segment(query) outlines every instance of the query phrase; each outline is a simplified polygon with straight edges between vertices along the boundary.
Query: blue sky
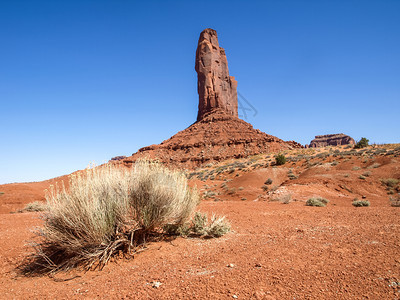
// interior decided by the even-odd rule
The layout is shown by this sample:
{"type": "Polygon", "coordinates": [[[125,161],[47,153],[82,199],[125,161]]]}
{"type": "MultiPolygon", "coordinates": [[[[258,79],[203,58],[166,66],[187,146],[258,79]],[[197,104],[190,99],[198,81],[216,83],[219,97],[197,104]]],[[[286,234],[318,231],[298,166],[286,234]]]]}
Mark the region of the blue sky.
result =
{"type": "Polygon", "coordinates": [[[161,142],[194,122],[197,114],[197,78],[194,68],[195,52],[200,31],[208,27],[217,30],[221,47],[226,49],[230,72],[238,80],[238,90],[257,111],[257,115],[248,114],[247,119],[254,127],[283,139],[307,143],[316,135],[343,132],[357,139],[364,136],[377,143],[400,142],[399,118],[400,104],[400,0],[356,1],[347,0],[243,1],[35,1],[1,0],[0,5],[0,101],[2,112],[0,120],[0,183],[44,180],[84,168],[91,162],[102,163],[114,156],[132,154],[140,147],[161,142]]]}

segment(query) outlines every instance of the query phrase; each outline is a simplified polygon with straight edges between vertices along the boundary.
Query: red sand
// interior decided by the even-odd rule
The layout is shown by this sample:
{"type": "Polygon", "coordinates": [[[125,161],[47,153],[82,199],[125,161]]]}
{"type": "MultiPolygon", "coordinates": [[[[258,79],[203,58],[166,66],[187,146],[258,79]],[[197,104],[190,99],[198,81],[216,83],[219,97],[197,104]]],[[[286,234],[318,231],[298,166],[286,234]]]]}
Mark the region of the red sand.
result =
{"type": "MultiPolygon", "coordinates": [[[[335,166],[326,167],[331,158],[326,159],[323,164],[306,170],[302,161],[275,168],[262,168],[244,172],[236,177],[234,173],[225,176],[233,180],[227,182],[228,187],[245,187],[233,195],[222,195],[216,196],[226,201],[203,201],[200,207],[201,211],[226,215],[231,222],[233,231],[221,238],[208,240],[178,238],[171,242],[162,242],[150,244],[148,249],[129,260],[120,260],[110,263],[101,271],[61,273],[52,278],[46,276],[34,277],[20,276],[16,268],[32,250],[25,243],[33,237],[31,229],[41,224],[38,213],[8,214],[10,210],[22,208],[24,204],[43,197],[42,190],[51,182],[7,185],[0,186],[1,215],[0,224],[0,294],[3,299],[16,298],[92,298],[175,299],[303,299],[400,299],[400,208],[390,206],[385,189],[379,182],[379,178],[400,177],[400,159],[396,157],[380,157],[367,161],[354,157],[335,166]],[[261,201],[257,196],[264,193],[261,187],[267,177],[273,177],[274,183],[283,182],[283,188],[289,190],[296,201],[286,204],[278,202],[261,201]],[[305,207],[305,199],[315,194],[328,198],[330,202],[327,207],[305,207]],[[370,207],[356,208],[351,206],[352,198],[365,195],[371,203],[370,207]],[[286,175],[289,165],[300,178],[288,181],[286,175]],[[357,177],[367,170],[372,174],[363,181],[357,177]],[[375,160],[380,162],[381,166],[373,169],[367,167],[375,160]],[[354,193],[341,189],[338,185],[344,185],[354,193]],[[158,287],[153,287],[155,281],[162,284],[158,287]],[[361,170],[353,170],[354,166],[360,166],[361,170]],[[67,281],[59,280],[73,278],[67,281]]],[[[193,180],[198,183],[219,186],[214,189],[221,192],[220,184],[223,180],[209,180],[205,182],[193,180]]]]}

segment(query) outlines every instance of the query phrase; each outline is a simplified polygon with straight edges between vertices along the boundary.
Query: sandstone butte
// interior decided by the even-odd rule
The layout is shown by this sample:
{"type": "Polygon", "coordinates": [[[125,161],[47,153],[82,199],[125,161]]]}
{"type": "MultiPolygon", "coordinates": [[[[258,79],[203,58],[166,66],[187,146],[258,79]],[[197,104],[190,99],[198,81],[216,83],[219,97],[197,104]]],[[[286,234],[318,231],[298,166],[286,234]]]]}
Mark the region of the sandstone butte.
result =
{"type": "Polygon", "coordinates": [[[205,163],[219,161],[234,158],[240,158],[267,152],[275,152],[302,147],[299,143],[292,141],[287,142],[254,128],[248,123],[238,117],[237,81],[229,73],[225,50],[219,46],[217,34],[215,30],[207,28],[200,35],[196,52],[195,67],[198,77],[198,88],[199,100],[197,121],[186,129],[179,132],[170,138],[157,145],[153,145],[141,148],[131,156],[120,160],[124,164],[129,165],[142,156],[159,160],[167,165],[190,169],[195,168],[205,163]]]}
{"type": "Polygon", "coordinates": [[[330,146],[349,145],[347,144],[353,145],[355,144],[355,140],[349,136],[342,133],[338,134],[336,134],[318,135],[312,140],[309,146],[313,148],[330,146]]]}

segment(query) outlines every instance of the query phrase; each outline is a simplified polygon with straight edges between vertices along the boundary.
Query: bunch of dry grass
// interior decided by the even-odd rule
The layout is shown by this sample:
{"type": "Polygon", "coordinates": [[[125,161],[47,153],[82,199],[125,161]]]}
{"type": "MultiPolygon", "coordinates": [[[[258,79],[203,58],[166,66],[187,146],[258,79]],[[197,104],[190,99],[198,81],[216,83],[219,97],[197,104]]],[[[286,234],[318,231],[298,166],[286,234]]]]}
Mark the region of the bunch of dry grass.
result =
{"type": "Polygon", "coordinates": [[[156,163],[145,160],[138,160],[132,169],[119,168],[112,165],[88,169],[70,177],[69,188],[61,187],[52,187],[47,195],[48,211],[44,216],[45,226],[37,234],[43,239],[34,245],[36,251],[30,264],[25,268],[24,272],[54,272],[80,266],[87,268],[102,268],[114,254],[135,252],[144,242],[158,235],[166,224],[183,224],[190,218],[199,200],[197,191],[190,189],[187,185],[187,179],[182,173],[169,170],[156,163]]]}
{"type": "Polygon", "coordinates": [[[44,203],[39,201],[36,201],[29,203],[22,209],[17,212],[39,212],[47,210],[47,205],[44,203]]]}
{"type": "Polygon", "coordinates": [[[311,197],[313,198],[309,198],[306,202],[306,206],[324,207],[326,206],[329,201],[326,199],[322,197],[311,197]]]}
{"type": "Polygon", "coordinates": [[[208,220],[208,216],[204,213],[196,212],[192,220],[179,226],[167,226],[164,228],[169,234],[189,236],[196,237],[205,237],[207,238],[220,237],[224,235],[229,232],[231,227],[229,223],[224,216],[220,217],[213,214],[210,220],[208,220]]]}

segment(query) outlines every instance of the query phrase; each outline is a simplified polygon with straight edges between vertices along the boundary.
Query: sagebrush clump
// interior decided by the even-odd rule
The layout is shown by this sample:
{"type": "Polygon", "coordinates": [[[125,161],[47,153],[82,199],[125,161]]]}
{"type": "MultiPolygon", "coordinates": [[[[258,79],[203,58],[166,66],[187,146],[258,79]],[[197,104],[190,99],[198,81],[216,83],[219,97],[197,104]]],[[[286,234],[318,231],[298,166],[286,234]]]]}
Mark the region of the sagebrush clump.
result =
{"type": "Polygon", "coordinates": [[[21,210],[18,212],[39,212],[47,210],[47,204],[39,201],[35,201],[30,203],[29,203],[21,210]]]}
{"type": "Polygon", "coordinates": [[[366,200],[354,200],[352,203],[353,206],[358,207],[366,207],[370,206],[370,202],[366,200]]]}
{"type": "Polygon", "coordinates": [[[147,241],[158,240],[166,227],[181,227],[181,234],[185,234],[183,225],[189,222],[199,201],[199,196],[197,191],[188,187],[185,175],[181,172],[170,170],[157,163],[146,160],[138,160],[130,170],[111,165],[87,169],[83,172],[71,175],[68,189],[64,185],[52,187],[46,196],[47,200],[47,211],[44,216],[44,227],[37,233],[42,239],[34,245],[36,251],[31,258],[30,264],[25,268],[24,272],[54,272],[80,266],[89,269],[102,268],[115,254],[120,253],[127,255],[134,253],[147,241]]]}
{"type": "Polygon", "coordinates": [[[324,207],[326,206],[329,201],[327,199],[320,197],[311,197],[313,198],[309,198],[306,202],[306,206],[324,207]]]}

